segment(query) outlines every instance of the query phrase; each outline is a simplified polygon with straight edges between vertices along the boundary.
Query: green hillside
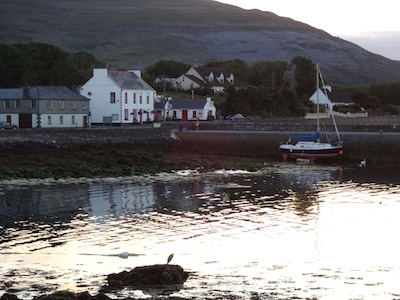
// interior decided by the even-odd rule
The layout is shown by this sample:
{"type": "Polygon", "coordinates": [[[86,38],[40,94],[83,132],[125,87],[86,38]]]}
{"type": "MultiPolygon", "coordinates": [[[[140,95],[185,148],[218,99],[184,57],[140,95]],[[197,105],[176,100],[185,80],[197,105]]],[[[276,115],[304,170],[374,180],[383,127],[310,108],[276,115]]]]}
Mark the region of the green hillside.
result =
{"type": "Polygon", "coordinates": [[[68,0],[2,0],[0,15],[0,42],[6,43],[25,42],[31,41],[49,43],[71,52],[84,51],[90,52],[113,68],[143,68],[160,60],[175,60],[192,64],[196,63],[201,64],[215,60],[241,59],[247,62],[283,60],[288,61],[298,55],[309,57],[321,65],[327,79],[338,84],[351,85],[360,85],[375,82],[388,82],[400,80],[400,63],[369,52],[354,44],[331,36],[327,33],[302,23],[267,12],[255,10],[246,10],[209,0],[68,0]]]}

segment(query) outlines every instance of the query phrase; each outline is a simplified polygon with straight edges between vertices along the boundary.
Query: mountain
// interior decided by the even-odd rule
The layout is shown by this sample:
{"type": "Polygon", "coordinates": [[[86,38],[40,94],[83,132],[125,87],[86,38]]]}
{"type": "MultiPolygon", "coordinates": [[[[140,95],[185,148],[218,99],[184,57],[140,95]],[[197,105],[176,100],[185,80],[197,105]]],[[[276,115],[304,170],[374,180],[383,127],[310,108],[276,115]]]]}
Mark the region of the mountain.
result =
{"type": "Polygon", "coordinates": [[[71,52],[86,51],[91,53],[108,64],[110,68],[122,68],[126,69],[143,68],[161,60],[174,60],[199,65],[215,60],[241,59],[247,62],[283,60],[288,61],[299,55],[308,57],[320,65],[326,79],[332,84],[354,86],[378,82],[387,82],[400,81],[400,63],[367,51],[354,44],[303,23],[258,10],[247,10],[209,0],[52,0],[2,0],[0,15],[0,43],[27,42],[31,41],[49,43],[71,52]]]}

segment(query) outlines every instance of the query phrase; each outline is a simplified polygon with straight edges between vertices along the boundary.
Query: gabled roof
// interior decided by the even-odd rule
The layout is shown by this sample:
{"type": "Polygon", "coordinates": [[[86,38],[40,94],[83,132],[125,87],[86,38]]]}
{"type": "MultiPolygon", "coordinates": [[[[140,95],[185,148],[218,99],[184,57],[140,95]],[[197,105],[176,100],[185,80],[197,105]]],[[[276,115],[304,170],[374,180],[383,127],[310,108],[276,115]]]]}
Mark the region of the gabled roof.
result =
{"type": "Polygon", "coordinates": [[[337,88],[333,88],[332,86],[331,90],[324,88],[324,93],[326,90],[327,95],[329,99],[332,103],[352,103],[353,101],[350,96],[346,94],[343,90],[337,88]]]}
{"type": "Polygon", "coordinates": [[[8,89],[0,89],[0,99],[5,100],[89,100],[89,99],[77,93],[76,93],[64,86],[34,86],[32,87],[28,87],[8,89]]]}
{"type": "Polygon", "coordinates": [[[124,89],[143,90],[149,90],[154,91],[154,89],[149,85],[141,78],[132,72],[124,71],[116,71],[108,70],[107,74],[109,78],[113,80],[119,87],[124,89]]]}
{"type": "Polygon", "coordinates": [[[203,109],[205,106],[207,102],[207,100],[199,99],[201,100],[187,99],[177,99],[179,100],[174,99],[174,100],[168,102],[173,105],[171,109],[203,109]]]}
{"type": "Polygon", "coordinates": [[[208,81],[205,81],[193,75],[183,75],[186,77],[196,83],[200,85],[201,86],[202,86],[208,81]]]}
{"type": "Polygon", "coordinates": [[[227,78],[231,76],[231,73],[228,72],[222,69],[217,68],[201,67],[193,67],[204,79],[208,79],[206,78],[212,73],[213,73],[215,77],[219,77],[222,73],[224,76],[224,78],[227,78]]]}
{"type": "MultiPolygon", "coordinates": [[[[199,84],[204,85],[204,83],[205,82],[210,82],[212,86],[217,86],[224,87],[232,83],[226,80],[228,77],[229,79],[232,74],[232,73],[222,69],[217,68],[201,67],[196,67],[198,66],[192,68],[201,76],[204,82],[199,83],[199,84]],[[222,73],[223,74],[224,82],[222,83],[216,79],[219,78],[222,73]],[[214,80],[211,82],[209,81],[209,77],[212,72],[214,76],[214,80]]],[[[241,84],[235,79],[234,83],[232,84],[235,86],[241,86],[241,84]]]]}

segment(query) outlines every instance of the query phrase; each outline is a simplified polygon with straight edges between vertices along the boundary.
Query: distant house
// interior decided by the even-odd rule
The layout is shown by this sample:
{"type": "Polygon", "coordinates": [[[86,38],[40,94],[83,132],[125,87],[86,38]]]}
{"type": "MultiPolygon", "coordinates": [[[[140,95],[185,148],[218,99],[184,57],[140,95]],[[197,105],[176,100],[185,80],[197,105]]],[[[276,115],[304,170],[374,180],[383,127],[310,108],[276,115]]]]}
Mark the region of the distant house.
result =
{"type": "Polygon", "coordinates": [[[90,112],[89,99],[74,92],[63,86],[33,86],[29,87],[6,89],[0,89],[0,121],[6,121],[16,125],[22,128],[66,128],[77,127],[82,128],[87,126],[90,112]]]}
{"type": "Polygon", "coordinates": [[[154,89],[144,81],[141,77],[140,71],[114,71],[103,68],[93,70],[93,77],[86,82],[80,89],[80,94],[91,99],[91,123],[104,123],[105,119],[111,119],[112,123],[116,123],[120,124],[149,122],[154,120],[154,101],[156,97],[156,93],[154,89]]]}
{"type": "Polygon", "coordinates": [[[225,88],[229,85],[232,85],[237,87],[240,85],[235,79],[234,74],[221,69],[216,68],[196,67],[192,67],[185,73],[187,74],[182,75],[173,81],[174,87],[180,89],[184,90],[188,90],[207,87],[210,87],[214,93],[224,92],[225,88]]]}
{"type": "Polygon", "coordinates": [[[209,98],[199,100],[187,99],[162,99],[155,103],[155,111],[156,115],[155,119],[161,121],[171,118],[173,120],[207,120],[211,118],[214,119],[216,118],[216,108],[213,101],[209,98]]]}
{"type": "Polygon", "coordinates": [[[348,105],[353,103],[353,102],[349,95],[348,95],[342,90],[338,88],[334,88],[330,86],[325,86],[321,89],[318,89],[310,98],[310,99],[313,103],[317,103],[318,100],[320,104],[325,106],[329,111],[333,111],[333,106],[338,105],[348,105]],[[317,99],[317,94],[318,96],[319,99],[317,99]]]}

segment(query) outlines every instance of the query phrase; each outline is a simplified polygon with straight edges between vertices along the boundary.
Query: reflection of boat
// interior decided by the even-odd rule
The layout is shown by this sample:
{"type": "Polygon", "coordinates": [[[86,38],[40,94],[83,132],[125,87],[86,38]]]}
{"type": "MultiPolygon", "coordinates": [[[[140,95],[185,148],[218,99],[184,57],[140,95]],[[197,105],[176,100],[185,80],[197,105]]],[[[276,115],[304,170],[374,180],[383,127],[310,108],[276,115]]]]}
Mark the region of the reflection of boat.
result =
{"type": "Polygon", "coordinates": [[[318,64],[316,68],[317,103],[317,131],[314,135],[308,136],[303,136],[291,137],[287,142],[280,145],[280,149],[285,162],[288,158],[296,158],[308,159],[312,161],[319,158],[331,158],[343,153],[342,148],[343,147],[336,124],[334,120],[333,114],[331,114],[334,124],[337,136],[339,141],[335,144],[332,144],[328,142],[320,142],[320,138],[319,109],[319,95],[320,89],[319,87],[320,77],[323,82],[321,73],[318,64]]]}

